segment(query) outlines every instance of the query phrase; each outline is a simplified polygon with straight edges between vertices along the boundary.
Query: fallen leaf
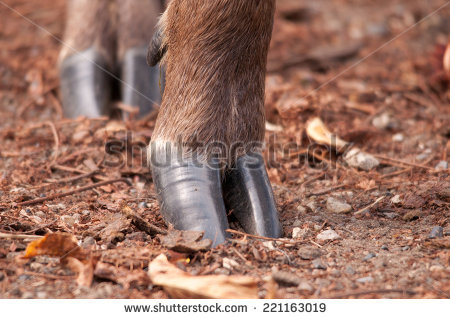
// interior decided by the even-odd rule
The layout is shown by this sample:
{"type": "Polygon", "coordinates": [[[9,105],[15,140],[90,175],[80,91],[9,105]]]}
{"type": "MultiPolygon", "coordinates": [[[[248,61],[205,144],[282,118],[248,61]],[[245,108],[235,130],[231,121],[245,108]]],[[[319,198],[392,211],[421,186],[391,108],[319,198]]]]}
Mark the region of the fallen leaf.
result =
{"type": "Polygon", "coordinates": [[[88,287],[92,284],[94,268],[94,262],[90,253],[79,246],[76,237],[70,234],[62,233],[52,233],[30,243],[27,247],[25,254],[23,258],[31,258],[37,256],[44,255],[61,258],[61,263],[71,269],[73,272],[78,273],[77,282],[80,286],[88,287]]]}
{"type": "Polygon", "coordinates": [[[335,135],[330,132],[321,119],[316,117],[309,121],[307,125],[306,131],[308,136],[313,140],[318,143],[327,145],[335,149],[339,152],[342,152],[346,147],[348,143],[344,141],[335,135]]]}
{"type": "Polygon", "coordinates": [[[166,256],[162,254],[150,263],[149,268],[149,275],[154,285],[162,286],[167,293],[173,298],[225,299],[258,299],[258,293],[257,280],[253,278],[245,276],[228,276],[224,275],[202,276],[193,276],[181,270],[167,260],[166,256]]]}

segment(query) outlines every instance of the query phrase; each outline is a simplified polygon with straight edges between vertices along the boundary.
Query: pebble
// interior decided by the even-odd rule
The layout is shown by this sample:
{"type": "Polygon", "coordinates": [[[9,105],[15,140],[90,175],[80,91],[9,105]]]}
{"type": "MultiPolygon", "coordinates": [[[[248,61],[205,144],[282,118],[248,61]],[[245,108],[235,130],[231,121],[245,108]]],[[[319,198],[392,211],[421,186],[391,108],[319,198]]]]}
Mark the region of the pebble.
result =
{"type": "Polygon", "coordinates": [[[322,261],[319,257],[318,259],[313,260],[312,262],[313,268],[317,269],[326,270],[327,268],[327,267],[322,261]]]}
{"type": "Polygon", "coordinates": [[[93,237],[89,236],[85,238],[84,239],[82,245],[85,248],[90,247],[96,245],[96,241],[93,237]]]}
{"type": "Polygon", "coordinates": [[[404,246],[403,248],[402,246],[402,251],[406,251],[410,250],[410,246],[404,246]]]}
{"type": "Polygon", "coordinates": [[[370,253],[366,255],[363,259],[363,261],[367,261],[371,259],[376,257],[376,254],[374,253],[370,253]]]}
{"type": "Polygon", "coordinates": [[[273,280],[282,286],[291,287],[300,285],[301,281],[299,277],[294,274],[291,273],[286,271],[278,271],[272,274],[272,276],[273,280]]]}
{"type": "Polygon", "coordinates": [[[39,299],[47,299],[47,292],[43,291],[39,291],[41,292],[37,292],[36,297],[39,299]]]}
{"type": "Polygon", "coordinates": [[[369,276],[367,277],[363,277],[356,280],[359,283],[369,283],[374,281],[373,277],[369,276]]]}
{"type": "Polygon", "coordinates": [[[276,249],[274,245],[273,241],[266,241],[262,243],[263,246],[271,251],[275,250],[276,249]]]}
{"type": "Polygon", "coordinates": [[[402,133],[398,133],[394,135],[393,134],[392,141],[395,142],[403,142],[404,140],[404,135],[402,133]]]}
{"type": "Polygon", "coordinates": [[[364,152],[357,148],[353,148],[343,156],[345,161],[349,166],[361,169],[365,171],[369,171],[376,167],[380,165],[380,162],[373,156],[364,152]]]}
{"type": "Polygon", "coordinates": [[[307,211],[306,207],[302,206],[303,205],[298,205],[297,208],[297,212],[301,214],[305,214],[307,211]]]}
{"type": "Polygon", "coordinates": [[[326,206],[329,211],[333,213],[348,213],[352,211],[352,209],[351,205],[350,205],[344,201],[341,201],[335,198],[331,197],[330,196],[327,200],[326,206]]]}
{"type": "Polygon", "coordinates": [[[372,125],[381,130],[383,130],[389,128],[391,125],[392,119],[391,121],[391,116],[386,112],[385,112],[380,115],[375,117],[372,121],[372,125]]]}
{"type": "Polygon", "coordinates": [[[440,161],[435,167],[436,170],[444,170],[448,169],[448,162],[446,161],[440,161]]]}
{"type": "Polygon", "coordinates": [[[334,277],[341,277],[342,274],[341,273],[338,269],[333,269],[330,271],[330,275],[334,277]]]}
{"type": "Polygon", "coordinates": [[[394,219],[399,216],[398,215],[397,213],[384,213],[384,216],[390,219],[394,219]]]}
{"type": "Polygon", "coordinates": [[[383,245],[382,244],[381,249],[384,250],[388,251],[389,250],[388,247],[389,246],[383,245]]]}
{"type": "Polygon", "coordinates": [[[392,197],[390,201],[391,201],[392,204],[400,204],[401,202],[401,197],[400,195],[396,195],[392,197]]]}
{"type": "Polygon", "coordinates": [[[431,239],[436,238],[442,238],[443,236],[443,228],[440,226],[435,226],[431,231],[428,237],[431,239]]]}
{"type": "Polygon", "coordinates": [[[430,266],[429,270],[432,272],[437,272],[444,271],[445,268],[441,265],[434,265],[430,266]]]}
{"type": "Polygon", "coordinates": [[[298,250],[298,254],[301,259],[306,260],[313,260],[318,258],[322,255],[322,251],[319,249],[312,246],[308,246],[306,247],[302,247],[298,250]]]}
{"type": "Polygon", "coordinates": [[[307,281],[301,281],[297,288],[300,292],[307,293],[311,293],[315,290],[314,289],[307,281]]]}
{"type": "Polygon", "coordinates": [[[350,266],[347,266],[345,270],[345,273],[350,275],[354,275],[356,273],[354,269],[350,266]]]}
{"type": "Polygon", "coordinates": [[[340,239],[340,236],[335,231],[330,229],[331,230],[325,230],[318,234],[316,238],[321,242],[330,241],[340,239]]]}
{"type": "Polygon", "coordinates": [[[138,204],[138,208],[149,208],[147,203],[145,202],[141,202],[138,204]]]}
{"type": "Polygon", "coordinates": [[[61,220],[68,225],[68,226],[73,227],[76,222],[75,218],[73,216],[65,215],[63,216],[61,216],[61,220]]]}
{"type": "Polygon", "coordinates": [[[34,294],[31,292],[24,292],[21,297],[24,299],[34,299],[34,294]]]}
{"type": "Polygon", "coordinates": [[[431,149],[426,149],[424,152],[416,156],[416,160],[419,161],[423,161],[427,159],[431,154],[432,153],[431,149]]]}
{"type": "Polygon", "coordinates": [[[304,239],[310,235],[311,231],[307,228],[303,228],[295,227],[293,230],[292,234],[292,238],[295,239],[304,239]]]}

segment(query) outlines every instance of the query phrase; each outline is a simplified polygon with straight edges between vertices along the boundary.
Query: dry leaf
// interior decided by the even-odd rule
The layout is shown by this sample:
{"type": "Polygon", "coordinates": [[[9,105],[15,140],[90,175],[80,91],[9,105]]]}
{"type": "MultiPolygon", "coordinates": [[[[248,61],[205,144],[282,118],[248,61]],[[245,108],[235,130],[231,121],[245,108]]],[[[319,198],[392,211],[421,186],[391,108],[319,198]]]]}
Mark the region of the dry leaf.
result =
{"type": "Polygon", "coordinates": [[[77,282],[79,286],[88,287],[90,287],[92,283],[94,274],[94,268],[92,263],[90,260],[88,261],[83,262],[78,259],[71,257],[69,257],[65,259],[66,263],[65,263],[67,267],[71,269],[73,272],[78,273],[77,282]]]}
{"type": "Polygon", "coordinates": [[[258,299],[258,294],[257,282],[254,278],[243,276],[227,276],[223,275],[209,276],[193,276],[181,270],[169,262],[165,255],[159,255],[149,266],[149,275],[154,285],[162,286],[167,293],[173,298],[225,299],[258,299]]]}
{"type": "Polygon", "coordinates": [[[60,233],[52,233],[30,243],[27,247],[24,258],[31,258],[35,256],[44,255],[55,257],[60,257],[62,263],[70,268],[74,272],[78,273],[77,282],[80,286],[88,287],[92,284],[94,268],[93,266],[94,262],[89,252],[84,250],[79,246],[76,237],[70,234],[60,233]]]}
{"type": "Polygon", "coordinates": [[[48,234],[42,238],[34,241],[30,243],[27,247],[24,258],[31,258],[35,256],[42,255],[46,255],[54,257],[73,257],[79,259],[86,259],[86,253],[79,247],[77,239],[73,235],[64,233],[51,233],[53,234],[48,234]]]}
{"type": "Polygon", "coordinates": [[[316,117],[309,121],[307,125],[306,131],[308,136],[313,140],[318,143],[327,145],[337,150],[337,151],[342,152],[346,147],[348,143],[344,141],[335,135],[330,132],[321,119],[316,117]]]}

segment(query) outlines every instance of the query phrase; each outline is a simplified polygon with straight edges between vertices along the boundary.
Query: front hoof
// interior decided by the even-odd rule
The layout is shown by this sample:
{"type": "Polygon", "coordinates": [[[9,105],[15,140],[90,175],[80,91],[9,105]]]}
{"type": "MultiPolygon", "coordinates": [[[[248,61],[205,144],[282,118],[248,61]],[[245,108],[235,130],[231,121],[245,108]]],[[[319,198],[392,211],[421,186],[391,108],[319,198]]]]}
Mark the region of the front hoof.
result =
{"type": "Polygon", "coordinates": [[[195,230],[204,232],[204,238],[212,239],[214,247],[226,241],[226,234],[225,230],[229,228],[222,194],[220,172],[218,165],[212,162],[206,165],[202,165],[191,160],[172,158],[168,160],[168,163],[160,164],[156,164],[153,160],[159,156],[153,152],[151,153],[152,162],[152,173],[160,206],[161,213],[166,222],[171,223],[177,230],[195,230]]]}
{"type": "Polygon", "coordinates": [[[231,210],[247,233],[273,238],[277,238],[281,237],[282,231],[269,179],[267,174],[262,156],[258,154],[245,155],[237,159],[235,167],[227,171],[225,175],[225,179],[223,187],[224,191],[224,198],[227,209],[231,210]]]}
{"type": "Polygon", "coordinates": [[[79,116],[84,116],[92,118],[109,115],[109,106],[111,99],[111,86],[113,80],[108,69],[107,63],[104,57],[92,48],[68,57],[61,63],[60,70],[61,94],[64,116],[71,118],[75,118],[79,116]]]}

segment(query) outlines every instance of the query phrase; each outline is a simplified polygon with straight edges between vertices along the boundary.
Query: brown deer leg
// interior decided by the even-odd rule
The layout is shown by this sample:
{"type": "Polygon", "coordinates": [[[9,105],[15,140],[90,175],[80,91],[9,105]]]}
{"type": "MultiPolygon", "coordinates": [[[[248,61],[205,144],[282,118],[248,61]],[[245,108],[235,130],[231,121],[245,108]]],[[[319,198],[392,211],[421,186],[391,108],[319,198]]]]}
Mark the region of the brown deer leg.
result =
{"type": "Polygon", "coordinates": [[[112,80],[110,73],[112,69],[114,58],[115,35],[114,4],[108,0],[67,0],[67,21],[64,38],[64,45],[60,54],[60,66],[61,93],[65,117],[75,117],[82,115],[93,117],[108,114],[108,108],[111,96],[111,84],[112,80]]]}
{"type": "Polygon", "coordinates": [[[118,12],[118,52],[118,58],[121,70],[121,78],[123,81],[121,84],[122,100],[125,104],[139,107],[141,116],[153,110],[153,103],[160,103],[161,99],[160,88],[159,84],[160,80],[160,68],[157,66],[149,68],[146,62],[147,49],[147,45],[155,28],[158,17],[162,9],[160,0],[117,0],[118,12]]]}
{"type": "Polygon", "coordinates": [[[253,149],[262,143],[264,135],[264,90],[267,53],[272,30],[275,0],[210,0],[172,0],[162,18],[149,50],[148,61],[153,64],[163,57],[167,68],[165,93],[150,147],[150,161],[163,217],[177,228],[201,230],[216,244],[225,241],[226,215],[225,205],[234,212],[246,231],[272,237],[280,237],[281,230],[271,188],[261,155],[253,149]]]}

